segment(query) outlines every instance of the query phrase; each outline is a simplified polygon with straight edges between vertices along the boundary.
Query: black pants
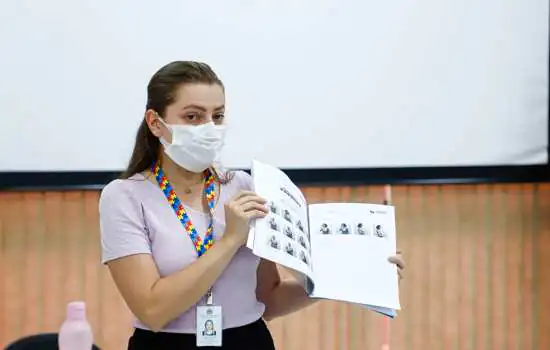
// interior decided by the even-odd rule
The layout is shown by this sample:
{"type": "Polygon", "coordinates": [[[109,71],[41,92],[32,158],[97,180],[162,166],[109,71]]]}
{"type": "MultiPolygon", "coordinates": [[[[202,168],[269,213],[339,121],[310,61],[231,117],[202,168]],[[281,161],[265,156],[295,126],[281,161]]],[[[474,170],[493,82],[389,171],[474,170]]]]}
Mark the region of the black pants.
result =
{"type": "Polygon", "coordinates": [[[223,347],[196,347],[196,338],[195,334],[188,334],[156,332],[140,329],[136,329],[129,341],[128,350],[190,350],[194,349],[203,350],[275,350],[273,339],[263,319],[259,320],[244,326],[223,330],[222,337],[223,347]]]}

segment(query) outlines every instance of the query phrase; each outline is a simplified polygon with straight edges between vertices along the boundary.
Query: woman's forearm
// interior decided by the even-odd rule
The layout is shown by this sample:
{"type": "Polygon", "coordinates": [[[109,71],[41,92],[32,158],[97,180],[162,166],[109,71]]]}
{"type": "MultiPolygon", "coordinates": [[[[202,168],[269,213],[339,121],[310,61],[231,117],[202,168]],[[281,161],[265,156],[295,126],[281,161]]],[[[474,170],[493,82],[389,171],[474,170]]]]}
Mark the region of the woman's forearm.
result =
{"type": "Polygon", "coordinates": [[[218,242],[194,263],[182,270],[169,276],[159,279],[152,287],[149,300],[147,304],[148,306],[144,313],[142,321],[155,331],[162,329],[166,324],[186,311],[200,300],[208,291],[225,269],[233,257],[240,247],[239,243],[228,239],[222,239],[218,242]]]}
{"type": "Polygon", "coordinates": [[[300,283],[294,280],[287,280],[281,282],[278,286],[274,288],[265,302],[266,306],[266,310],[264,314],[264,319],[269,320],[292,313],[315,303],[318,299],[313,299],[309,297],[300,283]]]}

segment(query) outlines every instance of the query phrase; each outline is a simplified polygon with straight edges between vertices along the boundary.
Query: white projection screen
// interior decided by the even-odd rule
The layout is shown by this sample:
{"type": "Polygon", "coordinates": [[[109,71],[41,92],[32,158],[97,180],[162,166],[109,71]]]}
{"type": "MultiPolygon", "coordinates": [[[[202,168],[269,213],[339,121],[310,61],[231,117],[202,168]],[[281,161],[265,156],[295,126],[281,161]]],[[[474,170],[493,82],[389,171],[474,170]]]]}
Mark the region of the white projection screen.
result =
{"type": "Polygon", "coordinates": [[[173,60],[200,60],[210,64],[226,85],[228,134],[222,160],[228,168],[248,168],[253,158],[293,171],[330,170],[334,176],[344,176],[347,171],[378,169],[435,169],[459,170],[466,168],[515,169],[519,168],[548,169],[549,131],[549,0],[420,0],[412,1],[306,0],[116,1],[23,0],[0,2],[0,106],[3,113],[0,170],[3,176],[32,173],[60,174],[118,172],[127,165],[137,128],[144,115],[147,82],[157,69],[173,60]]]}

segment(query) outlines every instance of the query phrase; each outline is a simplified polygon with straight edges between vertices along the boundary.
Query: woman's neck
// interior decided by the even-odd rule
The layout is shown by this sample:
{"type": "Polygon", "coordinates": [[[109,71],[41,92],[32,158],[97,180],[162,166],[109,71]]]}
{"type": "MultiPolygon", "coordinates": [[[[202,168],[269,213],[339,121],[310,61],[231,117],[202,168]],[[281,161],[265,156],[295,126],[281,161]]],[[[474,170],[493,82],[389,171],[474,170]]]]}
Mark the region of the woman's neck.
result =
{"type": "Polygon", "coordinates": [[[199,183],[204,179],[204,175],[202,172],[198,173],[192,172],[181,167],[175,163],[168,157],[161,153],[160,158],[160,163],[162,168],[164,172],[167,177],[172,183],[185,185],[187,186],[199,183]]]}
{"type": "Polygon", "coordinates": [[[188,170],[184,169],[175,163],[168,157],[161,153],[159,160],[164,173],[174,188],[182,202],[186,205],[194,209],[208,213],[209,209],[207,204],[202,195],[202,192],[204,184],[204,173],[195,173],[188,170]]]}

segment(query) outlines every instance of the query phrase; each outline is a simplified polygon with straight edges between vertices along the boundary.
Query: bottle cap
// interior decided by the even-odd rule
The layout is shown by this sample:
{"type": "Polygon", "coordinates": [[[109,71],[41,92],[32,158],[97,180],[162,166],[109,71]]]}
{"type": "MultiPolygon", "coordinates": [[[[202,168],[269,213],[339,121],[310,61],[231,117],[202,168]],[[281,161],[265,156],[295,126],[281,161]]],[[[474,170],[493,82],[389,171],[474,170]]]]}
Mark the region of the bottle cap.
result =
{"type": "Polygon", "coordinates": [[[67,304],[67,319],[74,320],[85,320],[86,318],[86,306],[85,302],[79,301],[75,301],[67,304]]]}

